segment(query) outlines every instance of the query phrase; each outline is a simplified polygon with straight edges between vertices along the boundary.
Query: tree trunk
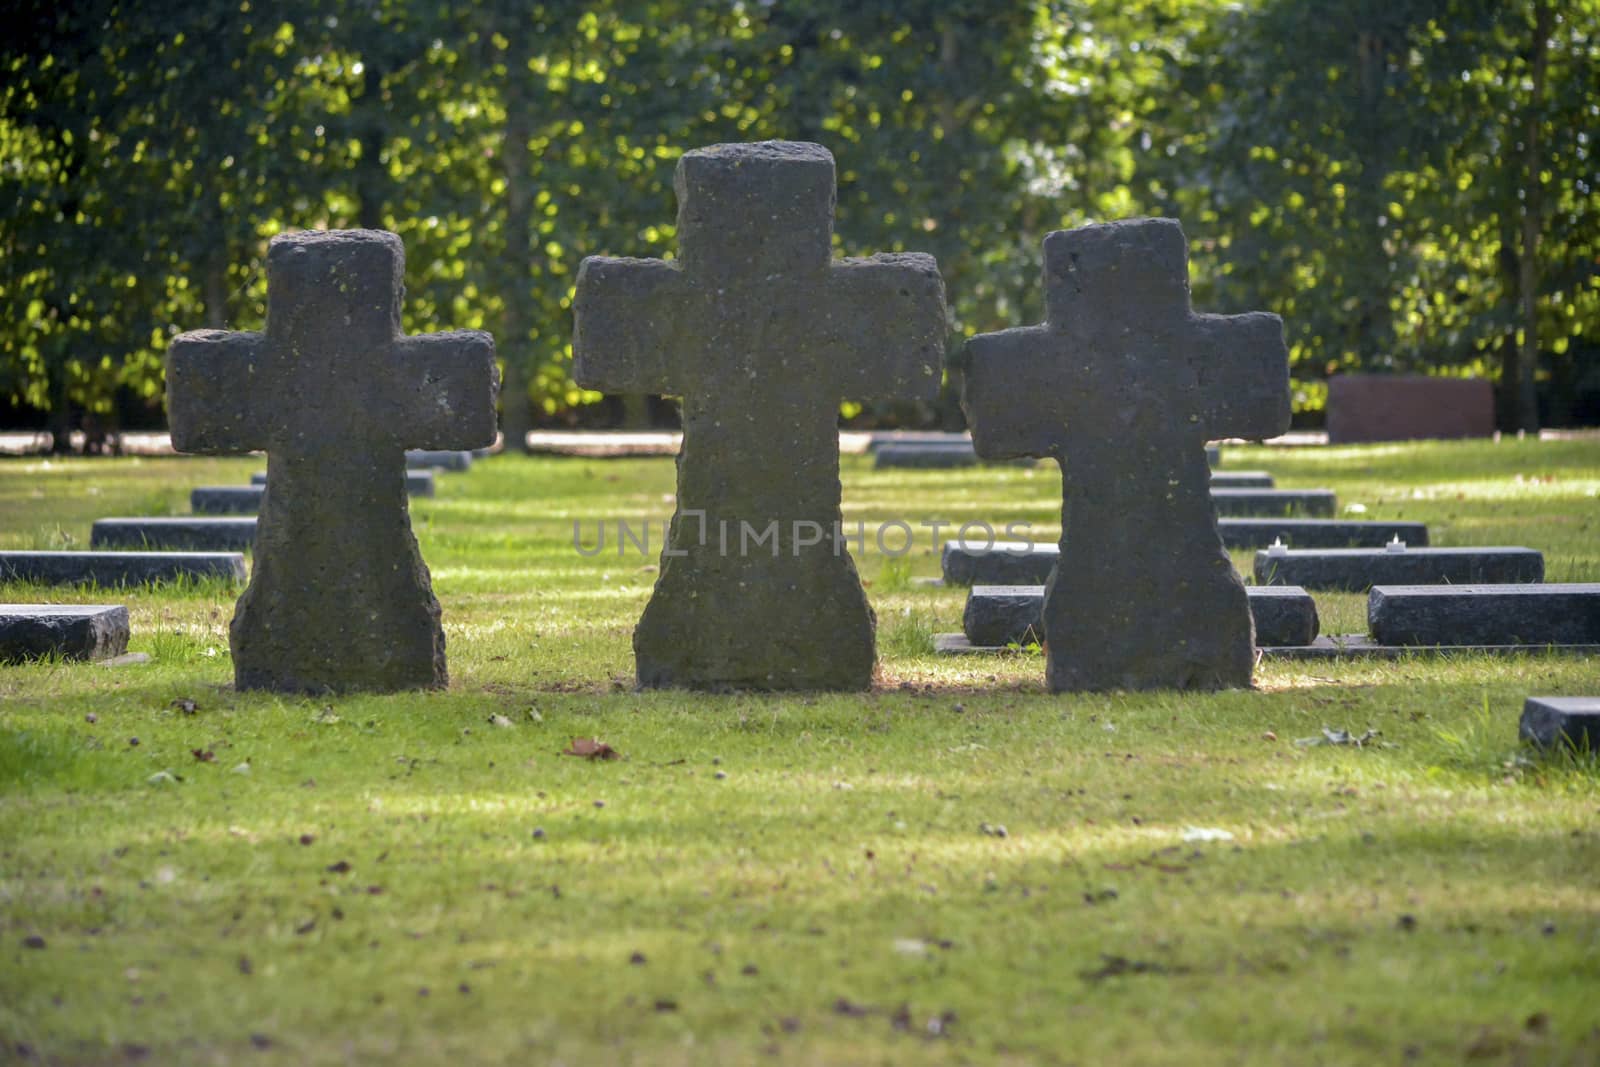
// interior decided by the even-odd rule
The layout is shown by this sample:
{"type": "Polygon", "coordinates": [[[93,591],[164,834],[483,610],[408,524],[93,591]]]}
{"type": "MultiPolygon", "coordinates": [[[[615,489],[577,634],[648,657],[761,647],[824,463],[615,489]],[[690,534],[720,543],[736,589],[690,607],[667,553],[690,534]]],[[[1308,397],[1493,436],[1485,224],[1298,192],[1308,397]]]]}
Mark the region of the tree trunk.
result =
{"type": "Polygon", "coordinates": [[[1502,289],[1501,300],[1507,326],[1496,347],[1500,372],[1499,387],[1496,394],[1496,425],[1500,430],[1513,432],[1518,428],[1521,400],[1519,331],[1516,325],[1520,316],[1522,267],[1518,247],[1518,223],[1509,210],[1500,214],[1500,246],[1497,263],[1502,289]]]}
{"type": "Polygon", "coordinates": [[[531,363],[531,334],[535,313],[530,291],[533,241],[532,198],[529,183],[530,164],[528,144],[531,135],[528,93],[528,28],[513,17],[507,27],[511,41],[506,58],[507,77],[505,94],[506,120],[501,147],[501,160],[506,182],[506,229],[502,299],[505,307],[504,329],[499,341],[503,360],[501,428],[507,449],[527,451],[526,437],[532,426],[528,397],[527,376],[531,363]]]}
{"type": "Polygon", "coordinates": [[[1531,91],[1524,118],[1523,143],[1523,190],[1521,210],[1521,246],[1519,288],[1521,300],[1522,338],[1517,350],[1517,429],[1538,432],[1539,420],[1535,379],[1539,349],[1538,325],[1539,247],[1542,224],[1542,209],[1540,128],[1545,87],[1548,73],[1548,40],[1553,28],[1553,10],[1548,0],[1536,0],[1532,47],[1530,51],[1531,91]]]}
{"type": "Polygon", "coordinates": [[[58,363],[52,365],[58,374],[56,382],[56,400],[51,412],[50,425],[52,437],[51,452],[57,455],[65,454],[71,451],[70,373],[65,354],[58,363]]]}
{"type": "Polygon", "coordinates": [[[387,186],[387,173],[382,157],[386,139],[384,107],[381,97],[383,73],[375,50],[363,57],[362,92],[356,103],[358,140],[360,145],[360,155],[353,170],[358,222],[363,229],[384,229],[387,186]]]}
{"type": "Polygon", "coordinates": [[[227,300],[227,251],[226,242],[217,242],[208,252],[203,266],[202,293],[204,304],[204,321],[207,328],[221,330],[228,327],[227,300]]]}
{"type": "Polygon", "coordinates": [[[1393,355],[1393,325],[1390,304],[1390,254],[1385,245],[1386,228],[1378,226],[1378,218],[1387,214],[1387,196],[1383,188],[1389,165],[1388,130],[1384,121],[1388,55],[1387,41],[1380,29],[1363,29],[1356,34],[1357,69],[1362,104],[1357,124],[1360,135],[1355,147],[1361,170],[1354,185],[1352,211],[1358,221],[1357,233],[1369,234],[1359,252],[1365,265],[1368,289],[1360,300],[1354,345],[1362,365],[1370,367],[1393,355]]]}

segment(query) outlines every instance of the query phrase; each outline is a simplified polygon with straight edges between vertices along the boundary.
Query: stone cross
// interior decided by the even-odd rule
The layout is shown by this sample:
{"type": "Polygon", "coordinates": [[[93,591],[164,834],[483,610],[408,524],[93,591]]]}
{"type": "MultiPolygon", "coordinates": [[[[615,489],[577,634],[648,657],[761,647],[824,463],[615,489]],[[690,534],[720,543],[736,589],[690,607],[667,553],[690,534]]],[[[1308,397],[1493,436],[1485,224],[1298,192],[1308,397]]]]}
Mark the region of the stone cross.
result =
{"type": "Polygon", "coordinates": [[[1044,615],[1049,684],[1054,691],[1249,686],[1253,667],[1253,623],[1244,587],[1219,541],[1204,442],[1218,436],[1265,437],[1285,432],[1290,420],[1287,355],[1280,318],[1263,313],[1228,316],[1194,314],[1190,308],[1186,240],[1176,220],[1138,219],[1051,233],[1044,240],[1045,324],[973,337],[966,348],[963,404],[978,453],[983,457],[1054,456],[1063,469],[1062,555],[1049,585],[1044,615]]]}
{"type": "Polygon", "coordinates": [[[230,633],[237,687],[291,691],[389,690],[442,686],[448,681],[440,609],[411,530],[407,507],[405,450],[409,447],[467,449],[489,444],[495,438],[498,376],[491,336],[478,330],[404,337],[399,331],[405,249],[393,233],[357,230],[280,235],[271,241],[267,258],[269,307],[265,333],[202,331],[182,334],[171,343],[167,367],[168,405],[174,448],[183,452],[226,453],[266,450],[270,479],[257,524],[252,580],[238,602],[230,633]]]}
{"type": "Polygon", "coordinates": [[[684,154],[677,167],[679,261],[589,257],[580,267],[575,298],[574,377],[587,387],[613,392],[682,395],[684,438],[678,458],[677,505],[653,595],[633,636],[639,685],[776,689],[860,689],[872,684],[875,622],[840,530],[838,408],[842,399],[934,399],[940,385],[946,324],[942,281],[931,255],[903,254],[831,260],[835,165],[827,149],[806,142],[716,145],[684,154]]]}

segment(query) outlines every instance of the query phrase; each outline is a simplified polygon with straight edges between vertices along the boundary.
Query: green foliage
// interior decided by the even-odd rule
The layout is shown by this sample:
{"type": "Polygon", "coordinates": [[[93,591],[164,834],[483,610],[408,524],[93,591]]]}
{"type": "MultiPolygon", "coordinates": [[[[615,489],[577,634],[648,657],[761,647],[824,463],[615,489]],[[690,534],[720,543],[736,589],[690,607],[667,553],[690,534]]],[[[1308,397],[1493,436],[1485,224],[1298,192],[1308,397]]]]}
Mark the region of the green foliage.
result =
{"type": "Polygon", "coordinates": [[[592,253],[671,256],[675,240],[671,170],[684,149],[719,141],[791,137],[824,142],[839,159],[838,246],[842,254],[914,248],[937,255],[951,296],[953,338],[1039,318],[1039,238],[1055,228],[1147,212],[1180,215],[1192,237],[1198,297],[1226,311],[1265,306],[1286,317],[1304,409],[1319,406],[1321,377],[1346,368],[1508,368],[1531,321],[1530,353],[1557,360],[1600,319],[1599,232],[1592,138],[1600,5],[1529,0],[1369,0],[1331,7],[1283,0],[1005,0],[846,5],[815,0],[707,5],[680,0],[418,3],[413,0],[314,0],[286,7],[226,0],[58,5],[32,0],[0,52],[0,388],[12,404],[107,413],[117,389],[159,399],[164,349],[176,331],[203,326],[258,329],[265,315],[264,248],[272,234],[297,227],[384,226],[402,234],[408,249],[406,329],[484,328],[494,332],[507,369],[507,429],[598,399],[570,380],[570,301],[578,263],[592,253]]]}

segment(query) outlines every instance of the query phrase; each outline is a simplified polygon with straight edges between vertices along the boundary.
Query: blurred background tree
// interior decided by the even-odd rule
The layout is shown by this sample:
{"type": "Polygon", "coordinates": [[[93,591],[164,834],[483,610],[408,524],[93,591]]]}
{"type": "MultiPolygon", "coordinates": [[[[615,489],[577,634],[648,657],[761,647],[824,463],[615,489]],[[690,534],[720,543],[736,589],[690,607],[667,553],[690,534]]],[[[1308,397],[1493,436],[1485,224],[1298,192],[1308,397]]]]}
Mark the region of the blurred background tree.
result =
{"type": "MultiPolygon", "coordinates": [[[[1040,317],[1039,240],[1050,230],[1143,213],[1181,217],[1191,240],[1196,301],[1213,310],[1274,309],[1287,320],[1301,419],[1315,421],[1328,374],[1361,369],[1483,374],[1497,380],[1505,428],[1534,428],[1545,417],[1583,418],[1582,396],[1600,397],[1600,204],[1592,139],[1600,124],[1600,0],[1356,0],[1333,7],[1280,0],[928,0],[847,4],[817,0],[546,0],[308,0],[289,6],[250,0],[21,0],[0,39],[0,408],[10,424],[88,429],[92,445],[124,423],[159,425],[164,347],[176,331],[203,326],[259,328],[265,316],[264,253],[272,234],[298,227],[382,226],[402,234],[408,250],[406,329],[485,328],[495,333],[505,372],[503,426],[514,443],[531,424],[641,424],[671,409],[582,391],[570,378],[570,300],[578,263],[588,254],[672,255],[675,242],[671,173],[681,152],[697,145],[778,137],[821,141],[839,160],[838,252],[920,249],[937,255],[950,293],[952,340],[1040,317]]],[[[858,422],[949,423],[950,396],[936,409],[844,406],[858,422]]]]}

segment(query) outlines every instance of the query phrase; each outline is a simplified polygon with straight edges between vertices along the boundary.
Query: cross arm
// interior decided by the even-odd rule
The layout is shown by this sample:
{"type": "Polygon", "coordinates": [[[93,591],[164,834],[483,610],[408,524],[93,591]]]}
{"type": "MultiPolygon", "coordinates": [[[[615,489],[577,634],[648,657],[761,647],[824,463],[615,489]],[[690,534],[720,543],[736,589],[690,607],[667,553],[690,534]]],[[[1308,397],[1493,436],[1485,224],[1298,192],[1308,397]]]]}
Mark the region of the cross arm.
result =
{"type": "Polygon", "coordinates": [[[941,383],[947,327],[944,286],[934,257],[925,254],[903,253],[842,260],[830,265],[823,303],[816,309],[821,355],[840,384],[841,397],[852,400],[881,399],[935,401],[941,383]]]}
{"type": "Polygon", "coordinates": [[[262,333],[203,330],[181,333],[170,342],[166,364],[167,407],[173,446],[179,452],[210,453],[240,453],[267,449],[269,433],[268,408],[277,401],[266,358],[268,342],[262,333]]]}
{"type": "Polygon", "coordinates": [[[1065,365],[1065,339],[1047,326],[1029,326],[974,336],[967,341],[961,361],[963,375],[961,404],[978,454],[988,460],[1055,455],[1064,442],[1063,428],[1069,412],[1070,369],[1065,365]]]}
{"type": "Polygon", "coordinates": [[[500,382],[493,338],[484,331],[464,330],[398,338],[395,345],[394,372],[388,379],[388,410],[374,413],[380,426],[392,430],[406,447],[465,450],[493,445],[497,433],[496,403],[500,382]]]}
{"type": "Polygon", "coordinates": [[[580,386],[612,393],[672,394],[676,391],[672,366],[688,310],[688,285],[679,267],[661,260],[614,257],[588,257],[580,264],[574,297],[573,378],[580,386]]]}
{"type": "Polygon", "coordinates": [[[1207,436],[1264,439],[1288,432],[1291,420],[1289,364],[1282,321],[1276,314],[1257,312],[1231,316],[1204,314],[1193,316],[1194,336],[1192,359],[1201,398],[1200,415],[1207,436]]]}

